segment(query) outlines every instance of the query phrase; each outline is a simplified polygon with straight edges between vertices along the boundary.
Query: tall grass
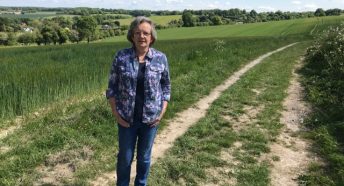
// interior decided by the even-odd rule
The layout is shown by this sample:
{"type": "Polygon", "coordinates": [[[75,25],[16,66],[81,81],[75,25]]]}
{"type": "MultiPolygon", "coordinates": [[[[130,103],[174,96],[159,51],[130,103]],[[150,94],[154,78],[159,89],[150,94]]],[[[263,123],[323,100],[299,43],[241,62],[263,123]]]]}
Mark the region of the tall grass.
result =
{"type": "Polygon", "coordinates": [[[118,44],[113,47],[109,44],[103,45],[78,45],[47,47],[41,47],[19,48],[3,49],[0,55],[0,68],[2,72],[0,75],[0,118],[6,118],[21,115],[34,108],[38,108],[44,104],[66,98],[72,95],[88,93],[91,91],[104,88],[104,79],[108,70],[112,54],[119,48],[125,46],[122,44],[118,44]]]}
{"type": "MultiPolygon", "coordinates": [[[[113,44],[107,43],[89,45],[83,44],[78,45],[22,48],[16,48],[4,49],[0,56],[0,68],[3,69],[0,75],[0,118],[4,119],[24,114],[49,103],[68,98],[77,95],[84,95],[96,91],[105,90],[109,71],[113,56],[119,48],[129,47],[128,43],[117,43],[113,44]]],[[[173,91],[173,99],[182,100],[186,89],[192,96],[194,87],[188,86],[191,84],[195,86],[203,86],[204,75],[227,75],[231,72],[225,69],[231,66],[238,66],[257,55],[270,50],[284,44],[292,42],[296,38],[269,38],[259,37],[257,38],[208,39],[198,40],[161,41],[155,46],[166,53],[170,62],[173,91]]],[[[214,77],[208,80],[214,85],[220,82],[224,78],[214,77]]],[[[181,102],[182,105],[188,105],[188,103],[181,102]]]]}

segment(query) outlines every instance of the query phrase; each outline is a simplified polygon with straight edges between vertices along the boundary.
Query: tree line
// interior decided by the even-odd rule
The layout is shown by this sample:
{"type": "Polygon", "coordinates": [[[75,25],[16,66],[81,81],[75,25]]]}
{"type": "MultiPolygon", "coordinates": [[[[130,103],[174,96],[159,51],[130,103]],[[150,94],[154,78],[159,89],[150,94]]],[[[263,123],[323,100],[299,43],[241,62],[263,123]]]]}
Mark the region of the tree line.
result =
{"type": "Polygon", "coordinates": [[[68,8],[55,8],[33,7],[0,7],[0,11],[5,11],[9,12],[14,11],[21,11],[22,14],[28,13],[43,12],[56,12],[56,14],[78,15],[86,16],[90,15],[105,14],[122,14],[134,16],[134,17],[139,16],[146,16],[148,17],[152,15],[181,15],[183,11],[156,10],[158,11],[146,10],[133,10],[117,9],[95,8],[84,7],[68,8]]]}
{"type": "MultiPolygon", "coordinates": [[[[108,37],[123,35],[129,26],[120,24],[119,19],[140,16],[149,16],[153,13],[156,15],[177,15],[181,14],[182,18],[178,20],[171,20],[168,24],[168,26],[156,25],[157,30],[169,27],[181,27],[206,26],[228,24],[241,24],[272,21],[306,18],[318,16],[328,16],[339,15],[344,11],[339,9],[334,9],[324,10],[319,8],[314,12],[284,12],[280,11],[272,12],[263,12],[259,13],[254,10],[248,11],[236,8],[227,10],[213,9],[215,10],[199,10],[169,11],[132,10],[112,9],[76,8],[24,8],[20,11],[38,11],[47,10],[79,15],[80,12],[87,12],[82,16],[67,17],[59,16],[52,18],[39,19],[23,18],[12,18],[0,17],[0,45],[14,45],[17,43],[25,44],[36,43],[37,45],[62,44],[68,42],[77,43],[83,40],[88,42],[108,37]]],[[[3,6],[0,10],[4,9],[3,6]]],[[[7,7],[7,11],[10,9],[7,7]]]]}
{"type": "Polygon", "coordinates": [[[244,8],[243,10],[235,8],[236,9],[222,10],[217,9],[213,10],[184,10],[182,14],[182,23],[174,21],[170,23],[171,25],[178,26],[190,27],[195,26],[205,26],[214,25],[229,24],[248,23],[263,22],[285,20],[314,17],[317,16],[331,16],[340,15],[343,11],[340,9],[330,9],[325,11],[319,7],[315,12],[284,12],[280,11],[272,12],[264,12],[258,13],[254,10],[247,12],[244,8]]]}
{"type": "Polygon", "coordinates": [[[91,41],[124,34],[123,30],[127,29],[126,25],[121,26],[119,21],[112,21],[106,20],[110,17],[97,15],[95,16],[86,16],[64,17],[60,16],[48,19],[44,19],[40,20],[36,19],[22,18],[11,19],[11,18],[0,17],[0,45],[14,45],[17,43],[25,44],[36,43],[37,45],[62,44],[68,42],[77,43],[83,40],[89,42],[91,41]],[[99,26],[104,24],[108,27],[103,28],[99,26]]]}

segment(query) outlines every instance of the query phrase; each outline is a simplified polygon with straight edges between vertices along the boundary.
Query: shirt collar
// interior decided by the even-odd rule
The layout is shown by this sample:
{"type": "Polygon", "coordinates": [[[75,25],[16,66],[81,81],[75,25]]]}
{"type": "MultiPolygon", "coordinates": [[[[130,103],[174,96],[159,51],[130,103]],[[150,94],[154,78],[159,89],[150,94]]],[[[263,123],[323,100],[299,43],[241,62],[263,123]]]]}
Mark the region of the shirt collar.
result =
{"type": "MultiPolygon", "coordinates": [[[[150,47],[146,55],[146,57],[148,57],[150,59],[154,58],[153,57],[153,51],[150,47]]],[[[132,58],[136,58],[136,54],[135,49],[134,47],[130,48],[132,49],[131,56],[132,58]]]]}

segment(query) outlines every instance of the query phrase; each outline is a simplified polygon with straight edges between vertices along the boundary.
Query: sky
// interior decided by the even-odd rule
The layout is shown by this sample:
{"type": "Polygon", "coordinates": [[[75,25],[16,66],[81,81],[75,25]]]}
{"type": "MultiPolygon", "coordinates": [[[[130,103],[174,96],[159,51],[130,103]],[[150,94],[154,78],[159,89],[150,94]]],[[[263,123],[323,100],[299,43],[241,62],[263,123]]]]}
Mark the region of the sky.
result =
{"type": "Polygon", "coordinates": [[[319,8],[328,9],[337,8],[344,9],[344,0],[0,0],[0,6],[24,6],[47,7],[87,7],[100,8],[123,9],[133,10],[134,9],[159,10],[178,10],[191,9],[195,10],[206,9],[227,9],[236,8],[250,10],[254,9],[259,12],[275,11],[279,10],[284,11],[295,11],[299,12],[304,11],[313,11],[319,8]]]}

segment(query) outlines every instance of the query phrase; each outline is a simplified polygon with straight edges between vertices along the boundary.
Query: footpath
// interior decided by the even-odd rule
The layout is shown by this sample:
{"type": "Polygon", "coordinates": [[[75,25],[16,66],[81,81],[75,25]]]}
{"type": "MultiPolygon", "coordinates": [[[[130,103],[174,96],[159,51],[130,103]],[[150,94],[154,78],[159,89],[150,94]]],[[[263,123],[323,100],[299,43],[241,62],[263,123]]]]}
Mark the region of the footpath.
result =
{"type": "MultiPolygon", "coordinates": [[[[170,149],[173,145],[174,141],[181,136],[192,126],[198,122],[201,118],[205,117],[207,111],[210,106],[222,93],[224,91],[230,87],[239,80],[241,76],[268,57],[275,53],[279,52],[296,44],[296,42],[278,49],[265,54],[250,62],[238,71],[232,75],[220,85],[213,89],[213,91],[207,96],[201,99],[191,107],[176,115],[176,117],[167,122],[167,126],[162,132],[158,134],[155,140],[155,144],[153,145],[152,160],[152,165],[160,158],[162,158],[169,148],[170,149]]],[[[116,177],[115,178],[116,172],[114,171],[112,172],[108,172],[101,175],[94,180],[90,182],[92,185],[97,186],[110,185],[115,183],[116,177]]],[[[136,171],[135,161],[133,162],[131,172],[131,176],[132,184],[136,171]]]]}

